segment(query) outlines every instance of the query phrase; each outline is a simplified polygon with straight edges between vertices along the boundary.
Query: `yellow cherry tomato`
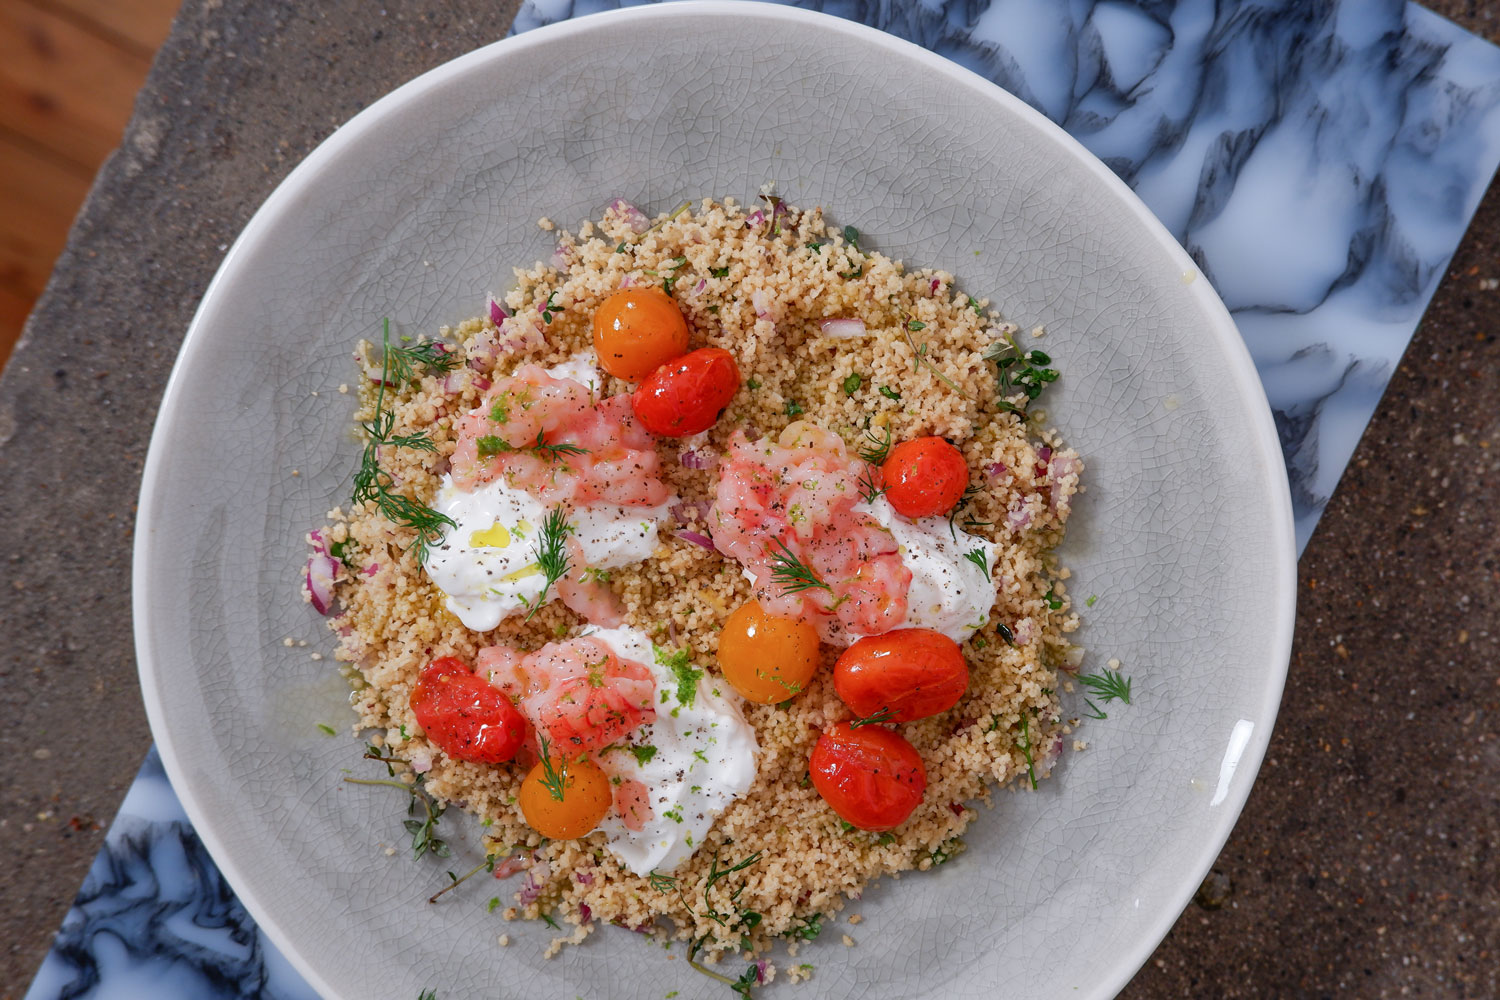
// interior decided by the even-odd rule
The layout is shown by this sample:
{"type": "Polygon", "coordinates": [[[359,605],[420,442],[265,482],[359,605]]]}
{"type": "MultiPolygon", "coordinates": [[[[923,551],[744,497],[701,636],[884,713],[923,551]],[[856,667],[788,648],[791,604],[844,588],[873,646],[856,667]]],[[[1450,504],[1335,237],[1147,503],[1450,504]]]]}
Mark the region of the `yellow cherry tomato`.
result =
{"type": "Polygon", "coordinates": [[[768,614],[755,600],[742,605],[730,615],[721,632],[718,649],[718,662],[722,675],[747,700],[760,703],[774,703],[787,700],[803,690],[811,679],[818,665],[819,638],[815,627],[807,622],[768,614]]]}
{"type": "Polygon", "coordinates": [[[669,295],[654,286],[623,288],[608,295],[593,314],[593,338],[600,365],[611,375],[628,380],[639,380],[654,371],[657,367],[686,353],[689,341],[688,327],[680,309],[669,295]]]}
{"type": "Polygon", "coordinates": [[[553,756],[533,767],[520,786],[519,803],[527,824],[543,836],[555,840],[577,839],[590,833],[606,815],[612,803],[612,790],[607,776],[594,762],[586,758],[569,761],[553,756]]]}

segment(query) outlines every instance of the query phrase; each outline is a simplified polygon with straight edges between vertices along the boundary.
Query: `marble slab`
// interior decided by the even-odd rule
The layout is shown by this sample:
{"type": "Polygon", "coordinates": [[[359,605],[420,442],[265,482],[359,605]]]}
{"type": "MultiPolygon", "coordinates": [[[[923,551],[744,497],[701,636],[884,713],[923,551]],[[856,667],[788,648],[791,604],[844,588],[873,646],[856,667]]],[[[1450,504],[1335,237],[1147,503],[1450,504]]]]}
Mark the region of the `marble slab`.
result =
{"type": "MultiPolygon", "coordinates": [[[[1258,367],[1277,422],[1289,472],[1300,545],[1305,544],[1500,159],[1500,50],[1413,4],[1384,0],[1339,3],[1073,0],[801,0],[800,5],[869,24],[921,44],[997,82],[1061,124],[1128,182],[1195,258],[1230,307],[1258,367]]],[[[190,827],[152,750],[26,998],[287,998],[316,996],[249,919],[190,827]]],[[[514,31],[622,5],[618,0],[525,0],[514,31]]]]}

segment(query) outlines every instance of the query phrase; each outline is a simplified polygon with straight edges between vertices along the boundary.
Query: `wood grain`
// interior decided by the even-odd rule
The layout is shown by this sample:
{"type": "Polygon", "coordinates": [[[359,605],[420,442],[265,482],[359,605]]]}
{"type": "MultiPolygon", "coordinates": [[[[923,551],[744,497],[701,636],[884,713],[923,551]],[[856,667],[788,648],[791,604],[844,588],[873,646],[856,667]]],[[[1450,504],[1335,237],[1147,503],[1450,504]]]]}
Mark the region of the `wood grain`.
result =
{"type": "Polygon", "coordinates": [[[179,7],[177,0],[32,0],[36,5],[73,18],[102,35],[111,35],[123,46],[133,48],[148,60],[168,35],[172,21],[179,7]]]}
{"type": "Polygon", "coordinates": [[[0,254],[0,321],[10,333],[0,332],[0,357],[7,356],[26,314],[45,285],[56,258],[63,247],[72,218],[88,191],[92,172],[63,161],[10,133],[0,131],[0,254]]]}

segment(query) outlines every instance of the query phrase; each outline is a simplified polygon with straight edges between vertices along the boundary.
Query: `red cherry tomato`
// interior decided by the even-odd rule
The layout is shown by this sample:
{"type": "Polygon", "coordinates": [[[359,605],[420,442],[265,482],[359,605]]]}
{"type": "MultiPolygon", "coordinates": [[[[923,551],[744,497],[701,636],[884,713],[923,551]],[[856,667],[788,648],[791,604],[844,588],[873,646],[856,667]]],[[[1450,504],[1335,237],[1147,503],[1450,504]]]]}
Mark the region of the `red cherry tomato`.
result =
{"type": "Polygon", "coordinates": [[[631,398],[635,414],[645,428],[657,435],[679,437],[695,434],[711,428],[738,390],[740,383],[740,374],[734,358],[728,351],[717,348],[701,348],[661,365],[642,381],[631,398]]]}
{"type": "Polygon", "coordinates": [[[809,767],[812,784],[829,806],[844,820],[861,829],[878,832],[891,829],[905,821],[921,801],[927,782],[925,768],[917,750],[901,735],[877,725],[867,725],[853,730],[847,722],[839,722],[822,733],[811,754],[809,767]]]}
{"type": "Polygon", "coordinates": [[[953,445],[941,437],[929,436],[903,442],[892,448],[882,467],[882,475],[887,488],[885,494],[894,509],[907,517],[916,518],[945,514],[961,499],[969,483],[969,471],[962,453],[953,445]]]}
{"type": "Polygon", "coordinates": [[[860,639],[841,654],[834,667],[834,686],[840,698],[858,716],[866,718],[888,709],[881,721],[902,722],[924,718],[949,710],[962,696],[968,684],[968,669],[959,645],[943,634],[929,629],[907,628],[860,639]]]}
{"type": "Polygon", "coordinates": [[[424,669],[411,693],[409,705],[429,739],[454,759],[484,763],[499,763],[513,758],[525,738],[526,724],[521,714],[504,694],[470,671],[462,661],[453,656],[436,659],[424,669]]]}

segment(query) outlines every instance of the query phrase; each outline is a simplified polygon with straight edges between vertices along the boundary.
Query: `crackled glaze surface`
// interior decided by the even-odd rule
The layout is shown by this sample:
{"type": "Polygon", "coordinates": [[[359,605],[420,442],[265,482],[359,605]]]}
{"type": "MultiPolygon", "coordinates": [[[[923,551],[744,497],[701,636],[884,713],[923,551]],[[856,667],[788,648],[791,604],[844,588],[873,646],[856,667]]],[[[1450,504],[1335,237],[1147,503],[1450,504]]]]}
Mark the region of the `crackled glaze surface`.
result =
{"type": "MultiPolygon", "coordinates": [[[[1116,655],[1135,668],[1142,711],[1113,716],[1037,795],[1005,795],[980,820],[961,861],[867,894],[858,950],[829,943],[814,955],[819,996],[989,996],[996,980],[1016,984],[1017,995],[1109,995],[1151,948],[1224,835],[1254,773],[1275,706],[1277,638],[1248,628],[1281,615],[1269,592],[1286,569],[1264,546],[1274,520],[1274,451],[1254,434],[1255,388],[1231,362],[1236,349],[1169,318],[1204,304],[1189,262],[1159,247],[1100,238],[1123,219],[1089,172],[1015,154],[1029,127],[989,122],[995,112],[910,54],[872,59],[823,27],[725,22],[723,13],[689,37],[729,32],[722,51],[701,43],[684,63],[681,26],[596,35],[587,65],[530,51],[503,68],[475,56],[407,108],[339,138],[313,160],[327,175],[274,202],[225,264],[240,277],[212,290],[187,349],[153,458],[157,518],[191,518],[188,537],[143,531],[142,555],[154,565],[196,565],[192,578],[162,573],[141,588],[142,656],[154,660],[155,721],[206,836],[255,910],[299,949],[316,982],[349,995],[554,995],[657,996],[698,983],[632,938],[608,934],[550,964],[537,956],[548,930],[484,919],[481,902],[434,911],[423,902],[446,866],[383,853],[401,842],[399,803],[338,784],[353,745],[314,728],[347,723],[338,685],[307,653],[328,647],[312,614],[285,601],[300,529],[343,498],[354,458],[344,435],[348,344],[388,314],[411,333],[471,314],[511,263],[545,257],[549,243],[531,226],[540,211],[571,225],[619,193],[657,210],[705,193],[749,196],[769,178],[793,201],[823,204],[893,256],[953,269],[965,287],[998,299],[1018,321],[1050,323],[1049,349],[1068,366],[1047,407],[1090,462],[1092,482],[1067,546],[1078,585],[1103,595],[1087,621],[1099,660],[1116,655]],[[237,389],[237,419],[211,420],[224,385],[205,373],[252,361],[269,369],[266,383],[237,389]],[[1081,956],[1069,947],[1081,912],[1099,914],[1098,947],[1081,956]],[[174,485],[215,484],[226,498],[185,510],[174,485]],[[250,479],[215,460],[225,439],[249,456],[250,479]],[[269,553],[254,580],[242,580],[233,550],[269,553]],[[158,644],[163,635],[189,635],[191,664],[158,644]],[[639,72],[659,49],[674,70],[664,81],[639,72]],[[872,109],[850,79],[900,96],[872,109]],[[466,136],[434,153],[424,135],[466,136]],[[189,721],[202,714],[236,723],[206,730],[189,721]],[[609,75],[618,63],[632,67],[623,89],[609,75]],[[1018,978],[1017,955],[1042,971],[1018,978]],[[779,54],[745,37],[777,37],[779,54]]],[[[1375,302],[1398,301],[1396,356],[1489,171],[1494,51],[1413,8],[1386,3],[1303,27],[1343,33],[1363,56],[1268,67],[1254,52],[1298,27],[1290,14],[1205,26],[1203,4],[1177,4],[1168,39],[1127,5],[1073,4],[1064,24],[1052,5],[1001,2],[930,5],[818,4],[913,39],[998,81],[1062,121],[1137,188],[1221,285],[1238,267],[1227,241],[1194,243],[1204,169],[1211,97],[1257,81],[1262,93],[1312,89],[1391,108],[1380,50],[1408,59],[1404,87],[1420,98],[1396,131],[1432,137],[1419,151],[1447,177],[1439,210],[1410,222],[1426,261],[1416,291],[1389,288],[1402,269],[1373,270],[1359,282],[1375,302]],[[1157,195],[1140,181],[1153,165],[1163,174],[1157,195]],[[1391,37],[1356,29],[1362,23],[1396,27],[1391,37]]],[[[235,902],[148,765],[30,997],[310,995],[235,902]],[[143,925],[151,908],[121,903],[151,893],[182,903],[174,922],[143,925]]],[[[1365,358],[1366,341],[1339,340],[1318,364],[1303,350],[1330,333],[1316,302],[1279,341],[1280,366],[1250,341],[1277,412],[1305,531],[1342,463],[1297,464],[1310,441],[1326,454],[1334,429],[1352,444],[1368,412],[1318,403],[1311,376],[1365,358]]],[[[1219,209],[1247,187],[1246,156],[1205,205],[1219,209]]],[[[524,8],[520,27],[585,9],[540,2],[524,8]]],[[[1284,294],[1258,271],[1239,307],[1284,294]]],[[[1318,149],[1319,131],[1286,127],[1284,142],[1318,149]]],[[[1386,175],[1380,196],[1397,202],[1411,173],[1386,175]]],[[[460,863],[476,852],[471,836],[455,836],[460,863]]]]}

